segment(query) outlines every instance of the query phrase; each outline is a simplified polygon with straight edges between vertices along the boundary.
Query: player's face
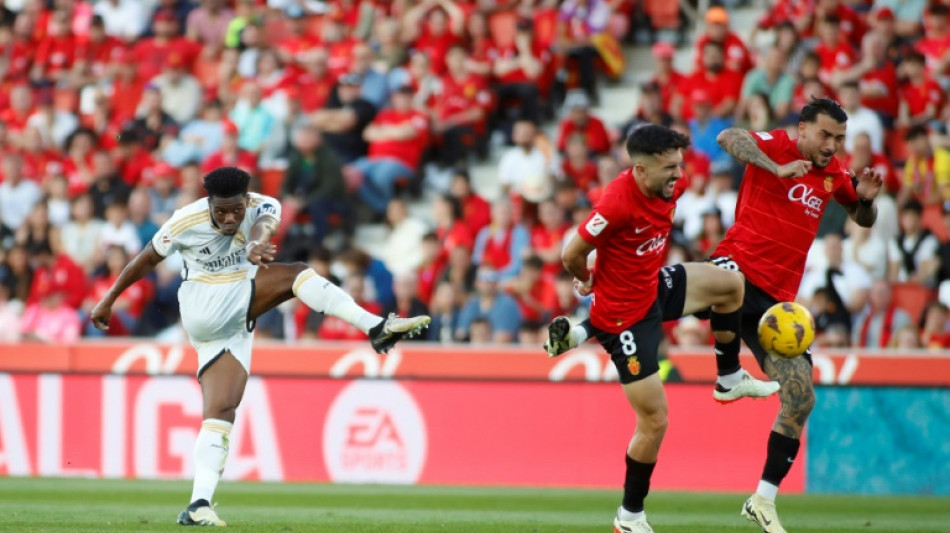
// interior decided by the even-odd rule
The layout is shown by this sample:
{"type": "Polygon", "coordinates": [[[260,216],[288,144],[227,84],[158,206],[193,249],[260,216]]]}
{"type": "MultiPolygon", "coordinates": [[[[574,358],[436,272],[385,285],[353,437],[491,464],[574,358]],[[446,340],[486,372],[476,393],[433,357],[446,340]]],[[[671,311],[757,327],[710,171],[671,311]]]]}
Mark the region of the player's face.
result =
{"type": "Polygon", "coordinates": [[[230,235],[234,235],[245,218],[248,198],[245,194],[227,198],[210,197],[209,201],[209,207],[213,219],[223,234],[230,235]]]}
{"type": "Polygon", "coordinates": [[[800,140],[799,147],[802,155],[810,159],[815,167],[824,168],[830,163],[832,158],[841,148],[845,139],[846,123],[839,123],[827,115],[819,114],[814,123],[799,122],[799,136],[800,140]]]}
{"type": "Polygon", "coordinates": [[[639,157],[635,163],[635,169],[641,174],[643,185],[649,195],[669,200],[673,198],[673,194],[676,183],[682,176],[683,155],[681,150],[676,149],[650,156],[639,157]]]}

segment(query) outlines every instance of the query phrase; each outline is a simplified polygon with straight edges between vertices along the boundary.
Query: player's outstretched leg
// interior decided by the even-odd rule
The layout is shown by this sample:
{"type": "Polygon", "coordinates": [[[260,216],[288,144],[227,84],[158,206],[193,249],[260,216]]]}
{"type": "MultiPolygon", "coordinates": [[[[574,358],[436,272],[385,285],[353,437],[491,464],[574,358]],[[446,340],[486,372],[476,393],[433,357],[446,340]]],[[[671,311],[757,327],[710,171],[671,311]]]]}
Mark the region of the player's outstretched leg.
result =
{"type": "Polygon", "coordinates": [[[377,353],[386,353],[400,340],[404,338],[412,338],[419,334],[428,327],[431,321],[430,317],[425,315],[414,317],[403,318],[399,317],[394,314],[390,314],[386,319],[375,326],[368,332],[372,346],[377,353]]]}
{"type": "Polygon", "coordinates": [[[587,319],[572,328],[567,317],[560,316],[553,319],[548,328],[549,337],[543,347],[550,357],[556,357],[578,346],[586,341],[591,336],[590,321],[587,319]]]}

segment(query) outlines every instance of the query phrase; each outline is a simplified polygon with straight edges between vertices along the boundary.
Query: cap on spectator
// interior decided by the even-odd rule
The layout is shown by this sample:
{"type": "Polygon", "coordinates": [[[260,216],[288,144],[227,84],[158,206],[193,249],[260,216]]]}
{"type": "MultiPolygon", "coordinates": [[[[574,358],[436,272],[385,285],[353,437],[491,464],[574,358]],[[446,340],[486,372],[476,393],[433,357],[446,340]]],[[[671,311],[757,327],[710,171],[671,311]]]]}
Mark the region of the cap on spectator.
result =
{"type": "Polygon", "coordinates": [[[654,57],[662,59],[668,59],[673,57],[675,53],[675,47],[671,43],[664,41],[658,41],[653,45],[652,50],[654,57]]]}
{"type": "Polygon", "coordinates": [[[344,86],[357,86],[361,85],[361,80],[359,75],[355,74],[346,74],[341,76],[339,80],[339,85],[344,86]]]}
{"type": "Polygon", "coordinates": [[[169,54],[166,60],[165,66],[170,69],[177,69],[185,67],[185,59],[181,53],[174,52],[169,54]]]}
{"type": "Polygon", "coordinates": [[[921,214],[923,210],[923,206],[917,199],[911,199],[906,201],[900,209],[901,212],[910,211],[918,213],[916,214],[921,214]]]}
{"type": "Polygon", "coordinates": [[[874,14],[874,18],[877,20],[895,20],[895,15],[892,9],[888,7],[884,7],[877,10],[874,14]]]}
{"type": "Polygon", "coordinates": [[[233,121],[229,120],[224,120],[222,123],[223,132],[227,135],[239,135],[239,130],[237,126],[233,121]]]}
{"type": "Polygon", "coordinates": [[[298,19],[305,18],[306,14],[301,6],[295,3],[288,5],[285,9],[284,14],[289,18],[294,19],[298,19]]]}
{"type": "Polygon", "coordinates": [[[691,94],[692,101],[694,105],[710,105],[712,101],[711,95],[704,89],[694,89],[691,94]]]}
{"type": "Polygon", "coordinates": [[[175,22],[175,14],[170,10],[164,9],[157,12],[154,19],[155,22],[175,22]]]}
{"type": "Polygon", "coordinates": [[[729,16],[727,10],[720,6],[715,6],[708,9],[705,15],[705,22],[708,24],[723,24],[728,25],[729,21],[729,16]]]}
{"type": "Polygon", "coordinates": [[[152,171],[155,178],[166,178],[170,177],[175,178],[178,176],[178,170],[170,164],[163,162],[161,162],[152,167],[152,171]]]}
{"type": "Polygon", "coordinates": [[[583,109],[588,109],[590,106],[590,101],[586,93],[583,90],[575,89],[568,92],[564,101],[564,107],[569,110],[578,108],[583,109]]]}

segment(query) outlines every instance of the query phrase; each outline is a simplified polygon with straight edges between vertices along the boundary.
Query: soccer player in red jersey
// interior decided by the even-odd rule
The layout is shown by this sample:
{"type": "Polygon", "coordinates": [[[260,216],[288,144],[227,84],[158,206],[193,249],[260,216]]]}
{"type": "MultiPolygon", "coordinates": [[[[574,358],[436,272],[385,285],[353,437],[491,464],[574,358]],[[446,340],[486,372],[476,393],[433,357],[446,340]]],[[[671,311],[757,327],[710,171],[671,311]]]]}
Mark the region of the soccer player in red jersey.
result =
{"type": "MultiPolygon", "coordinates": [[[[575,286],[582,295],[593,294],[590,320],[571,328],[566,318],[558,317],[549,327],[548,355],[555,356],[580,344],[592,333],[612,357],[627,399],[637,414],[637,430],[626,452],[626,471],[623,502],[614,520],[614,533],[652,533],[642,508],[667,423],[667,404],[660,377],[657,353],[662,337],[662,322],[713,307],[712,326],[717,342],[734,346],[738,371],[739,311],[743,298],[742,277],[733,272],[719,271],[712,264],[696,263],[663,267],[677,199],[687,188],[682,174],[683,150],[690,144],[687,137],[668,128],[650,124],[634,129],[625,144],[633,164],[606,187],[605,193],[561,254],[566,269],[575,276],[575,286]],[[588,269],[589,257],[597,249],[594,271],[588,269]]],[[[754,389],[745,387],[746,395],[766,396],[777,391],[777,385],[755,381],[746,374],[742,381],[761,385],[754,389]]]]}
{"type": "Polygon", "coordinates": [[[784,130],[754,132],[733,128],[723,131],[718,138],[719,144],[734,157],[747,165],[740,187],[734,225],[714,252],[712,262],[728,270],[741,272],[745,277],[745,294],[742,308],[741,335],[766,374],[780,384],[781,409],[768,440],[766,464],[756,494],[747,500],[741,513],[768,533],[785,533],[777,517],[774,501],[779,485],[790,469],[799,449],[801,432],[815,402],[810,353],[791,359],[778,358],[767,353],[758,342],[757,325],[763,313],[775,303],[795,299],[804,270],[807,254],[816,236],[824,210],[831,199],[837,201],[860,226],[869,227],[875,222],[877,211],[873,201],[882,187],[883,179],[879,171],[868,168],[854,178],[835,156],[845,139],[847,116],[839,104],[829,99],[815,99],[804,107],[800,114],[797,139],[790,139],[784,130]]]}

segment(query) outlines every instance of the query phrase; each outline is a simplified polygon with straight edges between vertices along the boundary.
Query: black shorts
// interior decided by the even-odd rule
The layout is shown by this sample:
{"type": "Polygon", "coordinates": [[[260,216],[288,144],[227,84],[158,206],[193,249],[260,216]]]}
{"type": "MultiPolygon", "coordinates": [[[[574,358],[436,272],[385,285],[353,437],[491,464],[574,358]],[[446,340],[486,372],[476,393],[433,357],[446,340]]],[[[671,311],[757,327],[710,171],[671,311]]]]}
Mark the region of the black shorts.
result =
{"type": "MultiPolygon", "coordinates": [[[[740,336],[745,343],[753,353],[760,367],[764,370],[764,363],[769,353],[760,344],[758,338],[758,324],[763,314],[779,301],[752,283],[746,278],[743,304],[741,310],[740,336]]],[[[708,261],[723,269],[741,272],[737,264],[731,259],[724,257],[713,257],[708,261]]],[[[802,356],[812,365],[811,351],[807,350],[802,356]]],[[[709,310],[694,314],[700,318],[709,318],[709,310]]],[[[685,286],[682,290],[685,300],[685,286]]]]}
{"type": "Polygon", "coordinates": [[[686,273],[681,264],[661,269],[658,275],[659,279],[656,299],[645,317],[618,334],[606,332],[591,325],[592,333],[608,353],[617,369],[621,384],[626,384],[646,378],[659,371],[658,351],[664,335],[661,322],[681,318],[685,302],[686,273]]]}

